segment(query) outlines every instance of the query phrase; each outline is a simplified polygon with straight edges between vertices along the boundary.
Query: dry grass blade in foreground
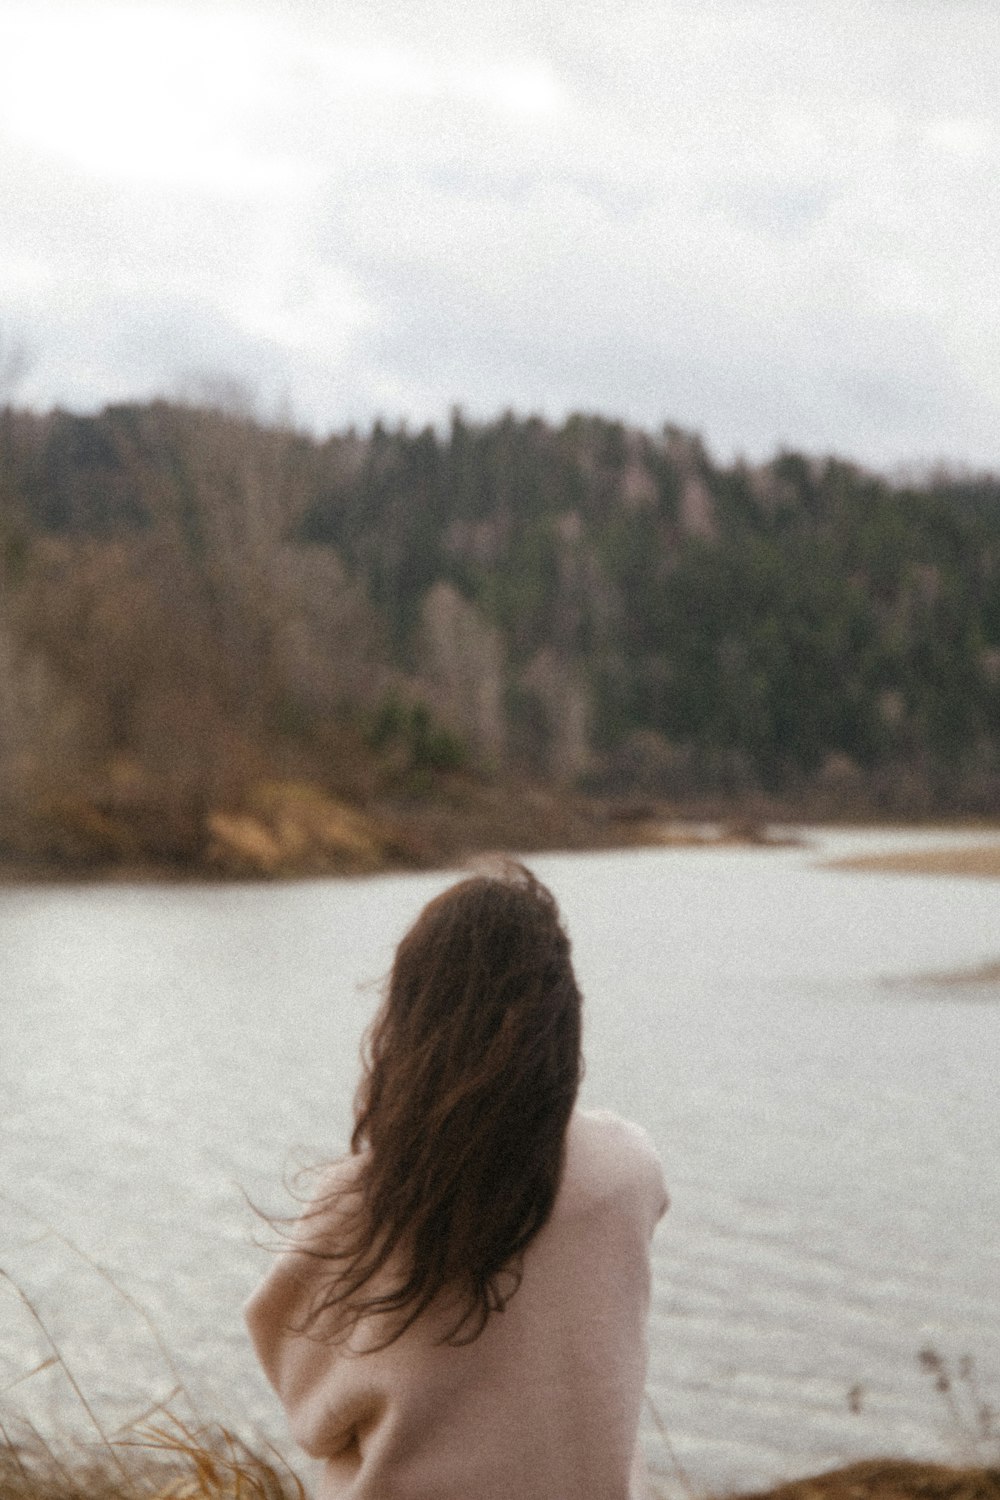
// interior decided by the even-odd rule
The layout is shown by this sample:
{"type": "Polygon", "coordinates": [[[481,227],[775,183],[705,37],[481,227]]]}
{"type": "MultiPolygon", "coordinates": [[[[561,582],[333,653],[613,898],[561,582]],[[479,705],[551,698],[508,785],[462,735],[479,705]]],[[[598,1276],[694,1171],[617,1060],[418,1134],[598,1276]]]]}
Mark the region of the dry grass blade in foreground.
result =
{"type": "MultiPolygon", "coordinates": [[[[175,1399],[182,1396],[194,1412],[195,1406],[180,1379],[169,1395],[118,1431],[110,1434],[91,1404],[34,1302],[10,1275],[0,1267],[0,1279],[24,1309],[49,1351],[47,1357],[1,1392],[0,1396],[47,1370],[57,1366],[97,1437],[92,1443],[49,1441],[25,1416],[17,1417],[12,1428],[0,1420],[0,1500],[307,1500],[302,1483],[276,1450],[257,1452],[220,1424],[184,1423],[171,1407],[175,1399]]],[[[171,1372],[177,1375],[177,1368],[149,1315],[105,1270],[63,1236],[43,1226],[81,1258],[142,1316],[171,1372]]]]}
{"type": "Polygon", "coordinates": [[[105,1447],[101,1445],[56,1449],[29,1426],[18,1440],[0,1426],[0,1497],[4,1500],[307,1500],[301,1481],[276,1457],[274,1462],[254,1452],[223,1427],[193,1430],[176,1421],[162,1428],[152,1428],[105,1447]]]}

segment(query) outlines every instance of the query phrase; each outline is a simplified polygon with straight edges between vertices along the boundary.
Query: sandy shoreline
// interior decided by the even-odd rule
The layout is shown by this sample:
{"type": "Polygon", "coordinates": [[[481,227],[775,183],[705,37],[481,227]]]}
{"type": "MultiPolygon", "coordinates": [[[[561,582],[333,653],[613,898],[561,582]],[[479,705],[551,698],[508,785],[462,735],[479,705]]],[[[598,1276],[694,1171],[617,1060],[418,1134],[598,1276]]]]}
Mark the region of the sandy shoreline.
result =
{"type": "Polygon", "coordinates": [[[939,876],[980,879],[1000,879],[1000,839],[995,838],[987,842],[949,846],[920,848],[851,856],[824,861],[825,868],[863,872],[939,876]]]}

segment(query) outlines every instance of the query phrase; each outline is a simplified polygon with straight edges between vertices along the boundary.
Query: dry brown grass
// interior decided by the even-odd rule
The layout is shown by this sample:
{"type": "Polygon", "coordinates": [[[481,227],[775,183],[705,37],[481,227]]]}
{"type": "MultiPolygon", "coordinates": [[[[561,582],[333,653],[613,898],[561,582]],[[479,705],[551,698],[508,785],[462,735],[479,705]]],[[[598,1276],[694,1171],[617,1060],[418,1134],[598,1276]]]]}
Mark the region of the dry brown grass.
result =
{"type": "Polygon", "coordinates": [[[981,1466],[962,1467],[897,1459],[874,1459],[854,1463],[827,1473],[795,1481],[756,1493],[752,1500],[1000,1500],[1000,1468],[981,1466]]]}
{"type": "MultiPolygon", "coordinates": [[[[197,1409],[155,1324],[143,1307],[97,1261],[29,1210],[23,1210],[43,1228],[43,1238],[55,1238],[92,1269],[144,1321],[176,1383],[171,1394],[113,1433],[91,1402],[38,1307],[14,1278],[0,1267],[0,1285],[20,1303],[48,1352],[39,1363],[0,1390],[0,1500],[307,1500],[302,1483],[280,1453],[263,1443],[255,1449],[220,1424],[181,1420],[173,1406],[180,1399],[195,1413],[197,1409]],[[46,1437],[25,1415],[9,1411],[9,1393],[55,1368],[68,1387],[91,1435],[90,1441],[46,1437]]],[[[8,1194],[0,1194],[5,1202],[18,1206],[8,1194]]]]}
{"type": "Polygon", "coordinates": [[[946,1411],[956,1452],[964,1461],[955,1465],[890,1458],[864,1460],[821,1474],[776,1486],[740,1500],[1000,1500],[1000,1414],[981,1386],[974,1358],[967,1354],[952,1362],[931,1345],[918,1351],[917,1362],[931,1382],[946,1411]]]}
{"type": "Polygon", "coordinates": [[[16,1436],[0,1426],[0,1497],[4,1500],[307,1500],[301,1482],[276,1454],[269,1458],[253,1451],[223,1427],[192,1430],[172,1417],[159,1427],[141,1428],[108,1444],[53,1446],[26,1423],[16,1436]]]}

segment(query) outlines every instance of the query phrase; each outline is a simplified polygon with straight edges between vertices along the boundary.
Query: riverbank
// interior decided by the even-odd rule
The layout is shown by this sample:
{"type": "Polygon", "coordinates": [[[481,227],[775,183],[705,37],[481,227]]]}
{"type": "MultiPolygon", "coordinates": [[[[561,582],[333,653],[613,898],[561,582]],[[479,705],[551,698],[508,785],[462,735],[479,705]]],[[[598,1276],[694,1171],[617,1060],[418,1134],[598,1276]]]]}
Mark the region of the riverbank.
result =
{"type": "Polygon", "coordinates": [[[428,869],[460,861],[475,849],[600,847],[610,834],[604,810],[533,787],[488,786],[455,776],[429,796],[349,800],[309,781],[265,779],[250,786],[239,799],[196,808],[174,806],[147,787],[111,788],[99,794],[60,799],[37,809],[29,824],[0,844],[0,878],[3,882],[246,880],[274,880],[428,869]]]}
{"type": "Polygon", "coordinates": [[[788,842],[773,831],[769,817],[717,805],[689,808],[660,802],[586,797],[525,782],[487,781],[457,775],[441,780],[431,795],[373,799],[359,805],[307,781],[263,781],[253,784],[238,801],[195,809],[172,806],[145,787],[105,788],[102,794],[59,798],[36,809],[15,834],[0,839],[0,883],[115,882],[253,879],[272,880],[417,870],[453,866],[485,851],[516,850],[523,853],[651,846],[674,847],[788,842]]]}
{"type": "MultiPolygon", "coordinates": [[[[694,804],[583,795],[521,780],[488,780],[459,773],[438,778],[425,793],[354,801],[308,780],[261,780],[248,786],[238,800],[193,807],[179,804],[132,771],[87,792],[45,801],[24,811],[18,823],[0,831],[0,884],[79,882],[172,882],[192,880],[276,880],[442,868],[459,864],[485,851],[580,851],[629,847],[714,847],[783,845],[799,841],[798,826],[898,828],[899,824],[856,812],[817,816],[815,809],[764,801],[749,804],[715,799],[694,804]]],[[[983,843],[878,854],[837,861],[845,869],[1000,877],[1000,832],[995,824],[923,822],[928,830],[982,831],[983,843]]]]}

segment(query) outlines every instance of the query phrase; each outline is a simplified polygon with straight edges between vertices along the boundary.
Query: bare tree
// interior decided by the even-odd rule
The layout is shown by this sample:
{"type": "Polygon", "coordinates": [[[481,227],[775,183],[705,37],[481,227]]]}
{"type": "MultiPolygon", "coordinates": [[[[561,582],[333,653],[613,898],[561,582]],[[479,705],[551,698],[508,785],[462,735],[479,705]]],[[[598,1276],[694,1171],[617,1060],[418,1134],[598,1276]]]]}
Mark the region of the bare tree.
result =
{"type": "Polygon", "coordinates": [[[507,754],[507,729],[504,705],[505,653],[500,633],[486,621],[478,609],[447,582],[437,581],[426,594],[421,606],[418,658],[421,676],[428,700],[442,721],[465,738],[485,761],[502,765],[507,754]]]}

